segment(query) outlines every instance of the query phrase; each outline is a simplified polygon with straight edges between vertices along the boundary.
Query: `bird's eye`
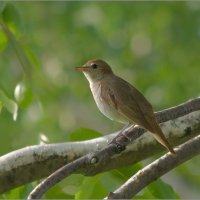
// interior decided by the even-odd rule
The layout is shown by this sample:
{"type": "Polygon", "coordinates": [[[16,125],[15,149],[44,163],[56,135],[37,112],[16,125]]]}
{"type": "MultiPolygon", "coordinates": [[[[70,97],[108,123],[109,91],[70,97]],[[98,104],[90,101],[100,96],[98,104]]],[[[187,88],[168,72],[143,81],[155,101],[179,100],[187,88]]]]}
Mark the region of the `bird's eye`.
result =
{"type": "Polygon", "coordinates": [[[95,63],[92,63],[91,66],[94,70],[95,69],[99,66],[95,63]]]}

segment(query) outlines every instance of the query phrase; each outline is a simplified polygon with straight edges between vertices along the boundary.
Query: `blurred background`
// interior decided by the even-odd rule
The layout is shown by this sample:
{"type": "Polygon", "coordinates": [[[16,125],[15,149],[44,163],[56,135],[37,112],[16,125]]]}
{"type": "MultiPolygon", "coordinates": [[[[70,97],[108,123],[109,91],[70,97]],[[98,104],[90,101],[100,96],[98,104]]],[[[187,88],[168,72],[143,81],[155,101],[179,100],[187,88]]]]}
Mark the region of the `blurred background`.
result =
{"type": "MultiPolygon", "coordinates": [[[[83,75],[73,69],[91,59],[100,58],[108,62],[116,74],[127,80],[139,89],[153,105],[155,110],[161,110],[181,103],[192,98],[199,96],[200,74],[199,58],[200,46],[200,3],[192,1],[184,2],[74,2],[4,2],[0,1],[0,8],[0,112],[0,155],[31,145],[46,143],[68,142],[77,134],[76,140],[87,139],[87,135],[78,137],[81,133],[92,132],[94,137],[113,132],[121,128],[121,125],[111,121],[102,115],[97,109],[89,89],[88,83],[83,75]]],[[[156,158],[155,157],[135,166],[117,170],[90,178],[76,175],[54,187],[46,196],[46,198],[102,198],[107,192],[112,190],[122,183],[132,174],[140,168],[156,158]],[[87,186],[94,186],[85,194],[87,186]]],[[[200,173],[199,169],[200,161],[199,156],[182,165],[155,182],[140,193],[136,198],[198,198],[200,194],[200,173]]],[[[30,189],[30,184],[6,194],[0,198],[23,198],[30,189]]]]}

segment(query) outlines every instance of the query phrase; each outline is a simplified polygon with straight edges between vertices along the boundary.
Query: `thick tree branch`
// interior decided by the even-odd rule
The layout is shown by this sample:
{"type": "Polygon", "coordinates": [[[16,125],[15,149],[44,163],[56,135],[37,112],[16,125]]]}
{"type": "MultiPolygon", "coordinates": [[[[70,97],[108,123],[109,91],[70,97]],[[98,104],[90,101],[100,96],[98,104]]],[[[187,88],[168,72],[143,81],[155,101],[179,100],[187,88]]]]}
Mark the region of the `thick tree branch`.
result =
{"type": "MultiPolygon", "coordinates": [[[[148,133],[143,134],[144,130],[140,128],[132,130],[126,133],[128,139],[122,135],[117,137],[114,141],[118,143],[122,146],[129,144],[126,149],[122,154],[115,155],[116,145],[111,145],[107,146],[108,142],[112,140],[116,135],[117,133],[104,137],[86,141],[69,143],[42,145],[35,146],[26,148],[12,152],[4,156],[0,157],[0,192],[4,192],[18,186],[41,178],[48,175],[65,164],[70,162],[91,152],[99,150],[97,157],[98,163],[97,165],[87,168],[87,170],[80,169],[78,173],[83,173],[86,175],[92,175],[100,172],[135,163],[163,150],[163,147],[154,140],[152,136],[148,133]],[[129,143],[135,139],[135,134],[137,136],[143,135],[130,144],[129,143]],[[23,174],[23,178],[21,178],[21,174],[23,174]],[[105,149],[101,152],[100,150],[105,149]]],[[[195,137],[200,129],[200,103],[200,98],[187,102],[177,107],[171,108],[157,113],[157,118],[159,122],[164,122],[165,120],[174,119],[161,124],[162,128],[172,144],[177,145],[186,141],[190,138],[195,137]]]]}
{"type": "Polygon", "coordinates": [[[154,181],[158,178],[160,177],[174,168],[192,158],[195,156],[200,154],[200,135],[199,135],[194,138],[181,145],[177,148],[176,149],[176,154],[174,155],[168,153],[163,156],[139,171],[133,176],[125,183],[116,190],[115,191],[110,193],[108,197],[105,199],[128,199],[132,198],[140,191],[150,183],[154,181]]]}

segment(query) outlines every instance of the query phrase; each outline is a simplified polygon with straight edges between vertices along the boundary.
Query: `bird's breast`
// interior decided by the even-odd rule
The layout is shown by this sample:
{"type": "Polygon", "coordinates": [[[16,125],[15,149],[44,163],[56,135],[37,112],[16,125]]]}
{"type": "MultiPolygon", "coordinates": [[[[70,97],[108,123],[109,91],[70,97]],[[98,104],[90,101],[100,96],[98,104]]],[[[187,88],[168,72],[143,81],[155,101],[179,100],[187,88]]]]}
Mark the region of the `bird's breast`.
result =
{"type": "MultiPolygon", "coordinates": [[[[107,98],[103,98],[102,95],[102,85],[98,83],[90,83],[90,88],[92,92],[93,96],[97,106],[102,113],[107,117],[112,120],[125,124],[129,123],[128,122],[128,120],[117,111],[116,108],[115,108],[106,101],[107,98]]],[[[105,91],[104,94],[105,96],[105,91]]]]}

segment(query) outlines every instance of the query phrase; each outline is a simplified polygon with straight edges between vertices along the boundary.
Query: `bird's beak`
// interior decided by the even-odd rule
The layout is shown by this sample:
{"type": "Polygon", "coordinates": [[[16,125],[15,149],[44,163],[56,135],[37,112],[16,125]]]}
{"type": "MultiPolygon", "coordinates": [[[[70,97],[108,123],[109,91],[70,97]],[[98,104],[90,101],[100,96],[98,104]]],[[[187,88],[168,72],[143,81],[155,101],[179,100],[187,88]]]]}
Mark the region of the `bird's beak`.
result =
{"type": "Polygon", "coordinates": [[[82,66],[80,67],[76,67],[75,69],[79,71],[86,71],[90,68],[86,66],[82,66]]]}

